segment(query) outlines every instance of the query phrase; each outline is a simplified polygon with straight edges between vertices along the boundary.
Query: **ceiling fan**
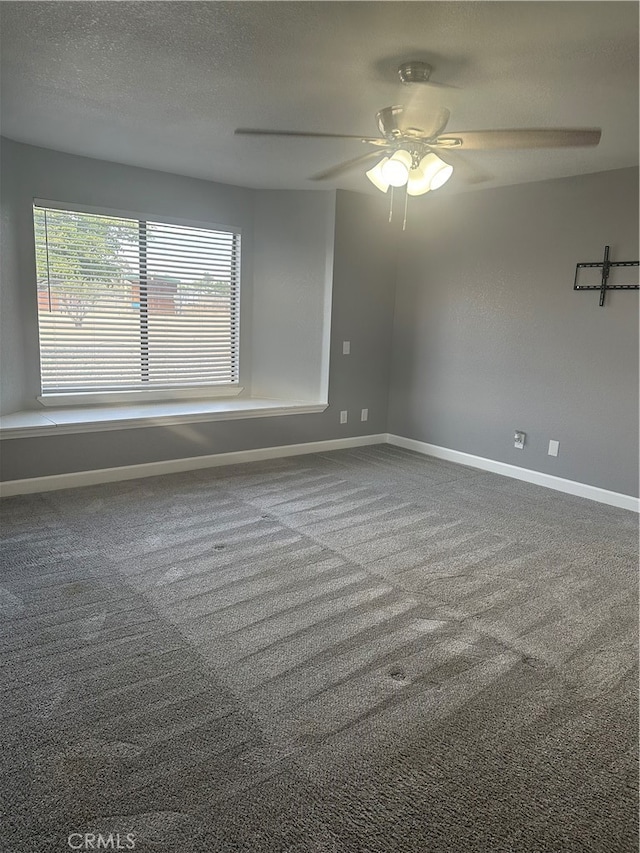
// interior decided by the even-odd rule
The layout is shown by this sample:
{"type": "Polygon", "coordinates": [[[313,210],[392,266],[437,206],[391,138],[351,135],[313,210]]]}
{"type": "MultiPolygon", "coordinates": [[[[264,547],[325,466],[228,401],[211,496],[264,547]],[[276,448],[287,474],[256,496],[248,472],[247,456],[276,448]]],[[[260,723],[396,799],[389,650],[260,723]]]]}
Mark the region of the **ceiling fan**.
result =
{"type": "MultiPolygon", "coordinates": [[[[350,139],[375,147],[375,151],[370,151],[312,176],[313,181],[333,178],[357,166],[377,161],[365,174],[382,193],[392,188],[405,186],[407,195],[416,196],[439,188],[451,177],[453,166],[457,152],[476,150],[507,150],[595,146],[600,142],[601,129],[511,129],[444,132],[450,117],[449,110],[442,108],[422,122],[423,127],[406,126],[406,109],[401,104],[382,108],[376,115],[377,126],[381,135],[377,137],[330,133],[241,128],[235,130],[236,135],[350,139]],[[441,159],[436,152],[444,152],[445,160],[441,159]]],[[[443,86],[430,80],[432,68],[427,62],[409,61],[401,64],[398,70],[401,83],[443,86]]]]}

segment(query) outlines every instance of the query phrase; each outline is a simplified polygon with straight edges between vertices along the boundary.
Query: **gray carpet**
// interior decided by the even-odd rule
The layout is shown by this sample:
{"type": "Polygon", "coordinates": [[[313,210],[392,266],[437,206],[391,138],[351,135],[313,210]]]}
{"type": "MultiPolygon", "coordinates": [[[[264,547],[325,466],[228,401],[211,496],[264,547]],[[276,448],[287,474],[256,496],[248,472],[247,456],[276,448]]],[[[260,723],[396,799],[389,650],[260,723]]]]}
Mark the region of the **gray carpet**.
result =
{"type": "Polygon", "coordinates": [[[634,514],[385,445],[16,498],[3,501],[2,651],[3,849],[12,853],[61,853],[71,833],[134,833],[137,852],[198,853],[242,851],[304,853],[560,853],[630,853],[637,850],[637,518],[634,514]]]}

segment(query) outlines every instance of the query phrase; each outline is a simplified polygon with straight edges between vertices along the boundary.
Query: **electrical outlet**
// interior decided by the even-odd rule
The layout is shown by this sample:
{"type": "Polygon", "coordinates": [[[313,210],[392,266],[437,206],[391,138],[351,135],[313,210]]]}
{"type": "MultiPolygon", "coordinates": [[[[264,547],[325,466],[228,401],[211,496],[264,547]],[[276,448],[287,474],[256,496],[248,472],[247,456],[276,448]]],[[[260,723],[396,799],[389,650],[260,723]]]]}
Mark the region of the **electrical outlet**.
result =
{"type": "Polygon", "coordinates": [[[516,431],[514,434],[514,447],[518,449],[523,449],[524,447],[526,437],[526,433],[521,431],[516,431]]]}
{"type": "Polygon", "coordinates": [[[368,420],[368,408],[363,408],[361,411],[361,421],[364,422],[368,420]]]}
{"type": "Polygon", "coordinates": [[[555,440],[549,440],[548,455],[552,456],[557,457],[559,452],[559,441],[555,440]]]}
{"type": "Polygon", "coordinates": [[[344,411],[340,411],[340,424],[346,424],[348,421],[348,411],[346,410],[342,410],[344,411]]]}
{"type": "Polygon", "coordinates": [[[350,353],[350,341],[343,341],[342,349],[343,355],[349,355],[350,353]]]}

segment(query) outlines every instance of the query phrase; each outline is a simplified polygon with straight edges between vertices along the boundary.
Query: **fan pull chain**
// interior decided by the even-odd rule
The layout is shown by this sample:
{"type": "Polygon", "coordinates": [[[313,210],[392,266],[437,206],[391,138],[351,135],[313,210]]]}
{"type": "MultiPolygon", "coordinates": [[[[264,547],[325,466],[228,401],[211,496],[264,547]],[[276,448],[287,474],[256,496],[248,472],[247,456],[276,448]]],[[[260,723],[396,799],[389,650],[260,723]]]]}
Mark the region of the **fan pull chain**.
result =
{"type": "Polygon", "coordinates": [[[408,192],[405,192],[405,193],[404,216],[402,230],[405,231],[406,229],[407,218],[408,196],[408,192]]]}
{"type": "Polygon", "coordinates": [[[392,220],[393,208],[393,194],[394,190],[393,186],[391,186],[390,199],[389,222],[393,221],[392,220]]]}

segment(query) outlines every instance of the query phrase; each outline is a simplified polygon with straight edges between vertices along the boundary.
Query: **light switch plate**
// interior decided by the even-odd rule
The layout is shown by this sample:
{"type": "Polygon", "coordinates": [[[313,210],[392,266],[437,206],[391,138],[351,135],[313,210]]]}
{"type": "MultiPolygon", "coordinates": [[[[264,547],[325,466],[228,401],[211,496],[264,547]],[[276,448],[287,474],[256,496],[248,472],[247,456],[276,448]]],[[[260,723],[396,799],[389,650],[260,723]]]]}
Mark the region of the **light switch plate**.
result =
{"type": "Polygon", "coordinates": [[[548,455],[552,456],[557,457],[559,452],[559,441],[555,440],[550,440],[549,442],[548,455]]]}

